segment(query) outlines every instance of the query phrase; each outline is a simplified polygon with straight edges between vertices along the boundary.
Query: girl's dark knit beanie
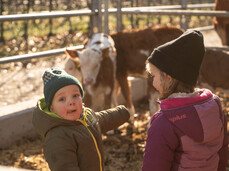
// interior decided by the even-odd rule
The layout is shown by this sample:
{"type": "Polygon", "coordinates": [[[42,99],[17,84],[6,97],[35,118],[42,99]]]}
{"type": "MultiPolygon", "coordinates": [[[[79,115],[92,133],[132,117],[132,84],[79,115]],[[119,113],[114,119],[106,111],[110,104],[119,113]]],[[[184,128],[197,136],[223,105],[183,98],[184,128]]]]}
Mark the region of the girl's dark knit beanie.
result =
{"type": "Polygon", "coordinates": [[[162,71],[166,73],[174,78],[190,85],[195,86],[196,84],[199,73],[199,71],[205,52],[204,41],[203,36],[201,32],[196,30],[190,30],[185,32],[179,37],[156,48],[154,50],[148,59],[148,62],[152,63],[154,65],[162,71]]]}
{"type": "Polygon", "coordinates": [[[83,88],[77,78],[74,77],[66,73],[63,69],[56,67],[54,68],[52,68],[46,69],[42,77],[44,85],[44,95],[46,104],[48,109],[50,109],[51,104],[54,96],[57,91],[61,88],[68,85],[74,85],[74,84],[78,86],[82,97],[84,96],[83,88]]]}

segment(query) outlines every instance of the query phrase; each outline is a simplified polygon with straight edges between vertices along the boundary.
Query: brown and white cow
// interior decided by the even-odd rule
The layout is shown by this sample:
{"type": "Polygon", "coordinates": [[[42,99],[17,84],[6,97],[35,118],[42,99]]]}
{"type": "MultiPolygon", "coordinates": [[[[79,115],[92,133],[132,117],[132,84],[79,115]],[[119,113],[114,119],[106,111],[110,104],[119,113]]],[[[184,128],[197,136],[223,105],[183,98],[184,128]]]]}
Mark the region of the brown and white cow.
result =
{"type": "Polygon", "coordinates": [[[96,33],[92,37],[88,39],[87,43],[85,44],[85,48],[81,51],[66,49],[66,54],[70,57],[71,61],[74,61],[76,68],[74,68],[74,64],[69,61],[65,65],[65,70],[71,74],[75,76],[80,71],[82,75],[82,82],[85,93],[84,101],[85,105],[92,108],[93,110],[98,111],[110,108],[113,101],[116,106],[116,97],[114,97],[115,85],[116,61],[116,50],[114,46],[114,42],[110,36],[102,33],[96,33]]]}
{"type": "MultiPolygon", "coordinates": [[[[215,29],[221,39],[223,45],[229,45],[229,17],[214,17],[214,21],[213,19],[215,29]]],[[[229,1],[227,0],[215,0],[215,8],[213,9],[218,10],[229,11],[229,1]]]]}
{"type": "Polygon", "coordinates": [[[154,48],[180,36],[184,31],[176,27],[160,26],[162,27],[156,27],[144,29],[136,29],[128,30],[112,34],[111,35],[114,41],[117,52],[117,68],[116,77],[121,89],[121,91],[126,101],[126,106],[134,111],[134,105],[133,107],[132,97],[129,86],[127,78],[129,76],[136,76],[147,77],[145,70],[145,64],[146,60],[154,48]]]}

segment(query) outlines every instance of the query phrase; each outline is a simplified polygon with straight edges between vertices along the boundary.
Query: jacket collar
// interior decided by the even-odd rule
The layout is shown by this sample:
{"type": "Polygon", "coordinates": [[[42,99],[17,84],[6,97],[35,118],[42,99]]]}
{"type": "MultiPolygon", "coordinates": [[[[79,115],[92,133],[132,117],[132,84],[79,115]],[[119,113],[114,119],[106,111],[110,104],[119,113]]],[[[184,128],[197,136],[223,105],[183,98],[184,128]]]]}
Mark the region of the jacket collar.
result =
{"type": "Polygon", "coordinates": [[[166,99],[162,101],[161,102],[161,109],[170,109],[180,107],[182,106],[191,104],[201,102],[199,101],[203,101],[213,96],[212,92],[210,90],[206,89],[196,89],[195,92],[191,93],[176,93],[172,94],[166,99]]]}

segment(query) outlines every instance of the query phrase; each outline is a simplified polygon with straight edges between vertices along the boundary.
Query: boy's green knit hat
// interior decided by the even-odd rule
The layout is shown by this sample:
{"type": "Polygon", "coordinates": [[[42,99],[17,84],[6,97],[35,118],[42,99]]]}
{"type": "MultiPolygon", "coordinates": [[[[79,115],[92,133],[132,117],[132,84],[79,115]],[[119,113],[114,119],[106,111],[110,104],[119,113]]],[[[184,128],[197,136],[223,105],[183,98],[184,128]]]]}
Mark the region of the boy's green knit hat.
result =
{"type": "Polygon", "coordinates": [[[56,67],[57,68],[52,68],[46,69],[42,77],[44,84],[44,93],[45,101],[47,105],[47,106],[49,110],[54,96],[57,91],[61,88],[65,86],[74,84],[78,86],[80,90],[81,95],[83,98],[84,94],[83,89],[78,79],[66,73],[63,69],[56,67]]]}

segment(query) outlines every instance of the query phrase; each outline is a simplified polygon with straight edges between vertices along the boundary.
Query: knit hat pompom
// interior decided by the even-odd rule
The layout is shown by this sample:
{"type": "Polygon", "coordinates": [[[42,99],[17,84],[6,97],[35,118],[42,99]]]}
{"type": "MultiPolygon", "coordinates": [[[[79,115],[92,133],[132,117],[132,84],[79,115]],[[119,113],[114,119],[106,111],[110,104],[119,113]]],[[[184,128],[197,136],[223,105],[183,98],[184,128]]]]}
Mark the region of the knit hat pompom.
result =
{"type": "Polygon", "coordinates": [[[202,33],[196,30],[191,30],[185,32],[179,37],[156,48],[154,50],[151,55],[148,59],[148,61],[154,65],[162,71],[166,73],[174,78],[190,85],[195,86],[199,73],[199,71],[205,52],[204,42],[202,33]]]}
{"type": "Polygon", "coordinates": [[[77,78],[74,77],[66,73],[63,69],[56,67],[57,68],[52,68],[46,69],[42,77],[44,85],[44,93],[45,101],[47,105],[47,106],[49,110],[54,96],[57,91],[61,88],[65,86],[74,84],[78,86],[82,97],[84,96],[83,88],[77,78]]]}

